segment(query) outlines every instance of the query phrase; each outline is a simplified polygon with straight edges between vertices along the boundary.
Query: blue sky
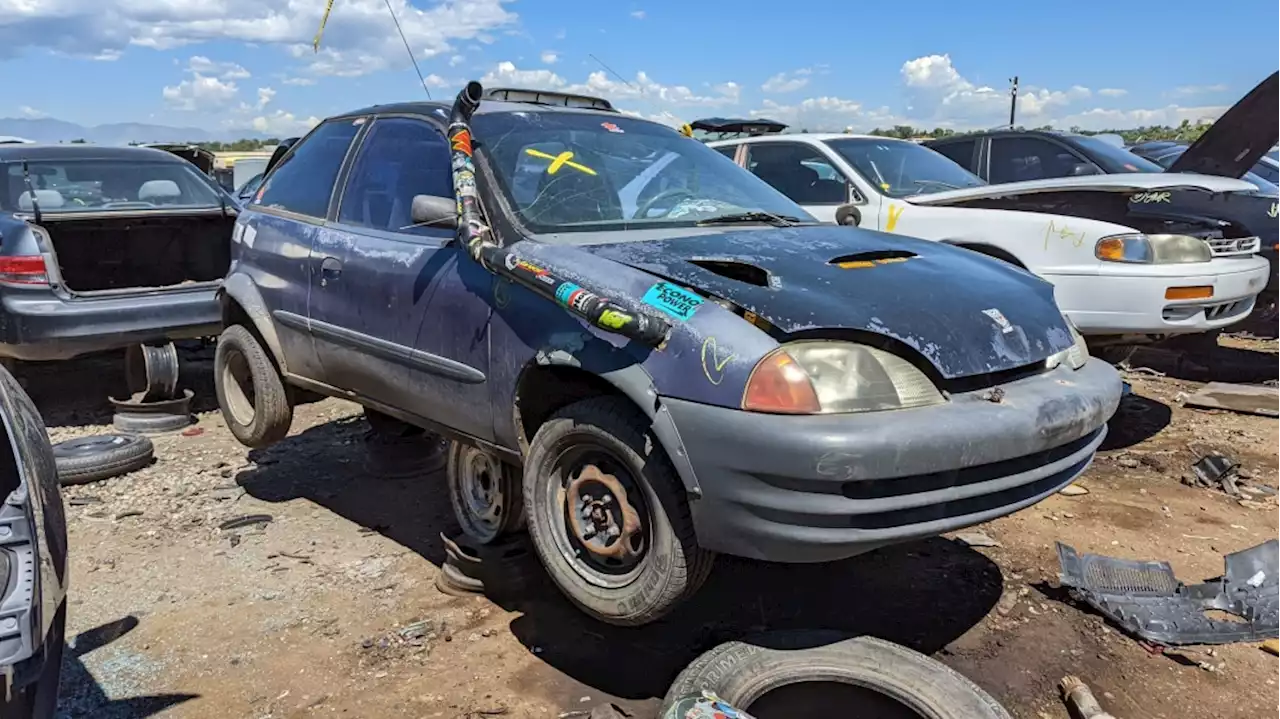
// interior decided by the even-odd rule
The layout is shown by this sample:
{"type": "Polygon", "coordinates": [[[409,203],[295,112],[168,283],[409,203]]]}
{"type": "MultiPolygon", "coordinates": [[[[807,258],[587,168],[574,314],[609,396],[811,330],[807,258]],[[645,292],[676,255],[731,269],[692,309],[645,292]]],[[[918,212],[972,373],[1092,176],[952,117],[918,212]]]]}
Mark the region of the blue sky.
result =
{"type": "MultiPolygon", "coordinates": [[[[863,129],[900,123],[929,126],[978,127],[1007,122],[1007,78],[1021,76],[1020,124],[1098,129],[1213,118],[1278,66],[1278,4],[1256,0],[1216,3],[1170,1],[1123,11],[1121,5],[1088,0],[1067,5],[1000,1],[968,6],[923,0],[904,6],[813,0],[801,3],[694,3],[657,0],[586,2],[579,0],[391,0],[434,96],[448,99],[465,79],[605,95],[625,110],[671,123],[715,115],[759,114],[810,129],[863,129]],[[1179,18],[1144,29],[1130,17],[1179,18]],[[624,84],[588,56],[592,53],[628,80],[624,84]]],[[[85,124],[143,122],[221,130],[248,128],[279,135],[295,134],[326,115],[368,104],[425,97],[383,0],[336,0],[319,54],[310,48],[325,0],[0,0],[0,117],[50,117],[85,124]]]]}

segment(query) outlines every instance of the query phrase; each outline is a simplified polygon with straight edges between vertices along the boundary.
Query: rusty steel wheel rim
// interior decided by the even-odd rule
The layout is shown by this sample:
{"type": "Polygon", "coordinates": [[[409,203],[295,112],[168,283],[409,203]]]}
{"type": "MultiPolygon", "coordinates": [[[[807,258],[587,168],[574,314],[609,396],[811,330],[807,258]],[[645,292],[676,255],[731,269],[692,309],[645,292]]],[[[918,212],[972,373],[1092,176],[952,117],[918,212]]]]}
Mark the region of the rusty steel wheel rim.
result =
{"type": "Polygon", "coordinates": [[[574,447],[561,453],[553,466],[553,481],[547,483],[546,505],[552,509],[552,526],[558,550],[578,575],[593,585],[605,588],[616,588],[628,585],[640,574],[647,559],[651,538],[649,512],[643,490],[623,463],[610,452],[600,447],[574,447]]]}

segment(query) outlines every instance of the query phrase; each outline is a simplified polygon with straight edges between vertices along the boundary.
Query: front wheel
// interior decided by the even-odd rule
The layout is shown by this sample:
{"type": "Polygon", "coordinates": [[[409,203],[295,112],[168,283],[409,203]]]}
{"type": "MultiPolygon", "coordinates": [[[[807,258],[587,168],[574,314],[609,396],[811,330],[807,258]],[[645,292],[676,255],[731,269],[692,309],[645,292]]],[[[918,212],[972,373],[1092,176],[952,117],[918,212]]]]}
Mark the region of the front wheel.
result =
{"type": "Polygon", "coordinates": [[[251,332],[242,325],[232,325],[224,330],[219,338],[214,361],[214,375],[215,391],[220,409],[228,428],[236,439],[248,447],[261,448],[277,442],[286,436],[291,424],[293,412],[285,386],[280,375],[271,359],[251,332]]]}
{"type": "Polygon", "coordinates": [[[697,546],[690,512],[682,486],[661,444],[647,430],[649,423],[627,400],[614,397],[599,397],[574,403],[558,411],[534,434],[524,471],[524,493],[529,532],[540,559],[559,589],[583,610],[605,623],[627,626],[643,625],[661,618],[698,589],[710,573],[715,555],[697,546]]]}

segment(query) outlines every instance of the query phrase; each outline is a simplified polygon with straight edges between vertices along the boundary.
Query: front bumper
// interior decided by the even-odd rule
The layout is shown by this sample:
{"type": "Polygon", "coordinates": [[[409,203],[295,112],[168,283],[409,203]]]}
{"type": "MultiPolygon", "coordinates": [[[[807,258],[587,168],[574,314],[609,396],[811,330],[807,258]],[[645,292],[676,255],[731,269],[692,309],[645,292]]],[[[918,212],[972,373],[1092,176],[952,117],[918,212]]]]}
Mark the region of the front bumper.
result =
{"type": "Polygon", "coordinates": [[[1165,335],[1210,331],[1244,320],[1254,308],[1257,296],[1267,286],[1270,267],[1266,259],[1256,256],[1237,258],[1218,258],[1209,263],[1193,265],[1137,266],[1104,263],[1101,274],[1077,275],[1044,275],[1055,285],[1055,298],[1063,311],[1084,335],[1144,334],[1165,335]],[[1213,286],[1212,298],[1199,300],[1166,300],[1165,293],[1169,287],[1213,286]]]}
{"type": "Polygon", "coordinates": [[[795,416],[760,414],[664,398],[692,463],[701,495],[690,503],[699,544],[717,552],[770,561],[818,562],[842,559],[894,543],[930,536],[994,519],[1036,503],[1072,481],[1089,465],[1120,399],[1122,383],[1113,367],[1096,359],[1077,371],[1064,368],[1001,385],[1005,396],[997,403],[986,398],[988,390],[955,395],[945,404],[932,407],[849,415],[795,416]]]}
{"type": "Polygon", "coordinates": [[[221,328],[221,311],[216,296],[216,286],[196,289],[164,290],[136,294],[63,299],[48,289],[0,288],[0,357],[26,361],[63,360],[94,352],[121,348],[140,343],[218,335],[221,328]]]}

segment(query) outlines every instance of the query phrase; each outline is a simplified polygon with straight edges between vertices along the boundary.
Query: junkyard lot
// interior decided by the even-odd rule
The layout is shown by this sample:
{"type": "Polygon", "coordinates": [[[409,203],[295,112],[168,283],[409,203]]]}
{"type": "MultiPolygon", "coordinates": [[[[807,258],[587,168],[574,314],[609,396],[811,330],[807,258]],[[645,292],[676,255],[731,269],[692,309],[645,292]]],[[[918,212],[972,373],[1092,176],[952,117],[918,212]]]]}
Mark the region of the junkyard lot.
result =
{"type": "MultiPolygon", "coordinates": [[[[1221,573],[1221,555],[1277,536],[1276,504],[1253,510],[1220,493],[1180,485],[1179,476],[1190,471],[1192,440],[1228,449],[1259,481],[1276,484],[1277,424],[1275,419],[1184,409],[1176,401],[1195,381],[1131,374],[1136,396],[1123,402],[1104,453],[1081,481],[1090,495],[1052,498],[1022,513],[979,528],[1003,546],[975,550],[937,538],[822,567],[762,565],[722,558],[707,587],[672,619],[640,630],[618,630],[591,621],[561,599],[528,558],[534,585],[506,605],[442,595],[431,584],[443,554],[438,534],[452,523],[446,500],[433,484],[443,479],[385,480],[366,470],[360,408],[333,400],[298,408],[290,439],[266,451],[248,452],[230,437],[213,407],[207,359],[193,358],[186,364],[186,382],[202,400],[198,435],[157,438],[157,465],[129,476],[68,490],[72,577],[70,635],[81,634],[64,673],[64,710],[69,716],[280,717],[343,716],[393,717],[556,716],[613,697],[644,717],[682,666],[712,643],[762,627],[832,627],[881,636],[936,655],[987,688],[1019,717],[1065,717],[1052,685],[1066,672],[1083,676],[1117,717],[1252,717],[1270,714],[1276,690],[1276,659],[1247,644],[1185,654],[1182,662],[1156,655],[1071,603],[1057,588],[1054,540],[1117,557],[1169,559],[1182,580],[1195,581],[1221,573]],[[217,529],[225,519],[252,514],[271,514],[268,525],[229,532],[217,529]]],[[[105,356],[25,373],[55,440],[102,430],[103,380],[119,374],[119,360],[105,356]]],[[[1234,379],[1255,381],[1276,377],[1276,342],[1236,342],[1221,355],[1237,361],[1234,379]]],[[[1195,368],[1160,368],[1200,380],[1195,368]]]]}

